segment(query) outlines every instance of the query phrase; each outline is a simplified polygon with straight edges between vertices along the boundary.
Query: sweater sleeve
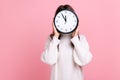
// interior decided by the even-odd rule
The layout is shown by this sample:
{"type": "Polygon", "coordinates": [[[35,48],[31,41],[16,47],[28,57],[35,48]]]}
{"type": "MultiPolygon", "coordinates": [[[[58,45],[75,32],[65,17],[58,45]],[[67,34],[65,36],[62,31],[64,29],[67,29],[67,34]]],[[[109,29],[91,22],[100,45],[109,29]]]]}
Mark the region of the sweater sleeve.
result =
{"type": "Polygon", "coordinates": [[[75,63],[76,63],[81,66],[83,66],[87,64],[91,61],[92,57],[93,57],[89,49],[89,45],[87,40],[85,39],[87,38],[83,35],[76,35],[78,36],[74,36],[71,40],[72,44],[73,42],[74,48],[73,56],[75,63]]]}
{"type": "Polygon", "coordinates": [[[42,62],[46,63],[50,65],[52,65],[56,63],[57,62],[58,52],[58,48],[57,47],[60,41],[57,37],[53,36],[53,38],[52,40],[50,36],[49,35],[47,42],[46,40],[45,48],[41,55],[41,58],[42,62]]]}

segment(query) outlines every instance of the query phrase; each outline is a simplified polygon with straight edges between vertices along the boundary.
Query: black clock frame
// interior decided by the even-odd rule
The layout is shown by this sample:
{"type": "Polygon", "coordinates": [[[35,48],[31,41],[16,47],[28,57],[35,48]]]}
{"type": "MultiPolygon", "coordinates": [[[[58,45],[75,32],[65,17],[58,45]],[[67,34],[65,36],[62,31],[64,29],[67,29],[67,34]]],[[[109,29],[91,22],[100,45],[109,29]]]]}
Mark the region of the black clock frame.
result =
{"type": "Polygon", "coordinates": [[[62,12],[61,11],[65,11],[67,10],[62,10],[59,12],[54,16],[54,21],[53,19],[54,25],[55,27],[58,32],[64,34],[69,34],[75,31],[78,26],[79,22],[79,20],[77,14],[75,12],[68,10],[67,11],[69,11],[73,13],[73,15],[74,13],[77,19],[77,24],[75,28],[73,28],[75,29],[71,31],[66,33],[66,32],[59,31],[56,26],[55,23],[55,19],[58,13],[62,12]]]}

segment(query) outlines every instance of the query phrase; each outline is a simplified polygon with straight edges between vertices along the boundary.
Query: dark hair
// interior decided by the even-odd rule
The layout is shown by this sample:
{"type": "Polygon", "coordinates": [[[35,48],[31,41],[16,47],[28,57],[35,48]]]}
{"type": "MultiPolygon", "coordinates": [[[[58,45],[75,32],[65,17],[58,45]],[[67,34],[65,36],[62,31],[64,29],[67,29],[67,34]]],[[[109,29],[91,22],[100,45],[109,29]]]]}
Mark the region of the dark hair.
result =
{"type": "Polygon", "coordinates": [[[60,5],[57,9],[55,13],[56,16],[57,14],[58,13],[63,10],[68,10],[74,12],[74,10],[70,5],[66,4],[67,5],[60,5]]]}
{"type": "MultiPolygon", "coordinates": [[[[60,11],[64,10],[68,10],[75,13],[74,9],[69,5],[67,4],[63,5],[60,5],[57,9],[55,13],[55,14],[54,18],[60,11]]],[[[53,38],[54,34],[54,30],[50,35],[51,38],[53,38]]],[[[59,38],[59,40],[61,36],[60,34],[59,38]]]]}

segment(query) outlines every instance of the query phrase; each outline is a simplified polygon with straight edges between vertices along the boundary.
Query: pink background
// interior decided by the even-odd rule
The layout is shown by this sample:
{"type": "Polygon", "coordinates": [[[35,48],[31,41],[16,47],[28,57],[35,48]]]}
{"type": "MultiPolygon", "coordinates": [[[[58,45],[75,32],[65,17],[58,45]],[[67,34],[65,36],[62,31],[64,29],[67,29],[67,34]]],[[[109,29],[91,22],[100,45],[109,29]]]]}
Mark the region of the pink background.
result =
{"type": "Polygon", "coordinates": [[[80,21],[80,33],[86,35],[88,41],[90,46],[91,51],[94,57],[93,58],[92,62],[84,67],[84,70],[85,80],[120,80],[120,34],[120,1],[118,0],[58,0],[5,0],[0,0],[0,80],[49,80],[50,76],[50,66],[45,64],[40,61],[40,56],[44,48],[44,45],[46,40],[48,36],[52,31],[52,27],[51,25],[56,8],[61,4],[70,4],[75,10],[79,17],[80,21]]]}

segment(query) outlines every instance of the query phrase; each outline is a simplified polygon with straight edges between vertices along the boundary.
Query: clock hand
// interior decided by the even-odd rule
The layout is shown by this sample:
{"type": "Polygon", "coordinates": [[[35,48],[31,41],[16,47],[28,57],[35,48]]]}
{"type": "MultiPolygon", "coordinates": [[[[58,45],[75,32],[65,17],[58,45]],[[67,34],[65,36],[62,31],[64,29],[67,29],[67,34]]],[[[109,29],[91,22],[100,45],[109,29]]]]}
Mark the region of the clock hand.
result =
{"type": "Polygon", "coordinates": [[[65,16],[61,13],[62,16],[66,23],[66,16],[64,17],[65,16]]]}
{"type": "Polygon", "coordinates": [[[65,17],[65,22],[67,22],[66,15],[65,17]]]}

